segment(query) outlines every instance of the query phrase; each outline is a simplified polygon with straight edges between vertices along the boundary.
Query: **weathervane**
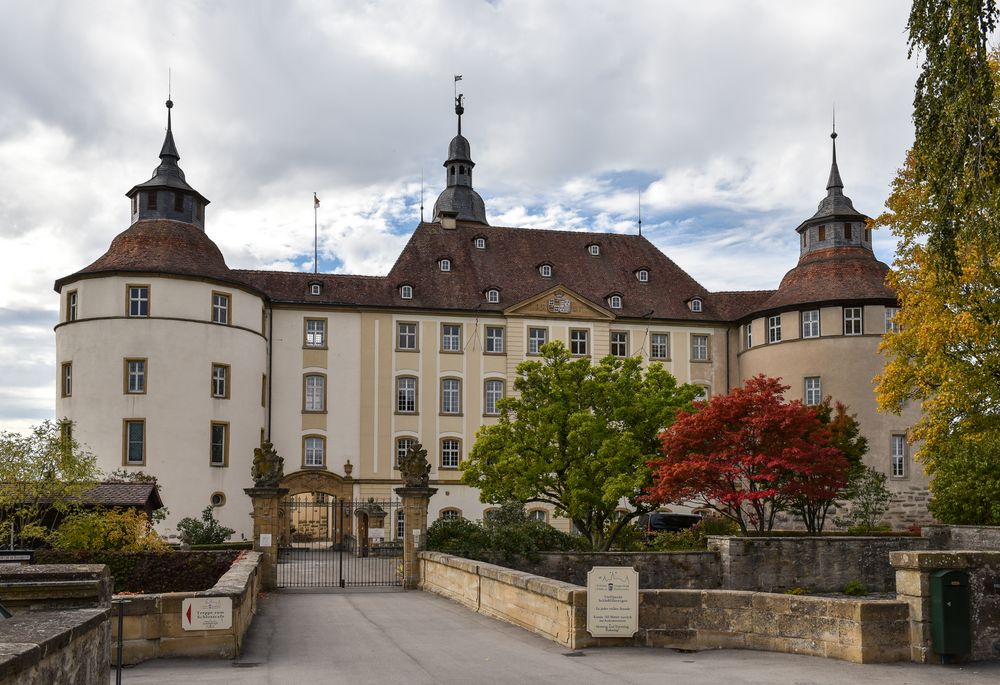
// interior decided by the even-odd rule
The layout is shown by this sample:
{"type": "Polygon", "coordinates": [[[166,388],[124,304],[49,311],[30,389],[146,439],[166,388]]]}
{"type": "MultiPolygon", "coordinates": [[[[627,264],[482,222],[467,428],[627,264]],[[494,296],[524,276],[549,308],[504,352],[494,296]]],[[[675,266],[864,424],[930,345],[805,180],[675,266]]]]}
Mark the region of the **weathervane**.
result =
{"type": "Polygon", "coordinates": [[[458,81],[462,80],[462,75],[454,75],[455,108],[455,110],[458,117],[458,135],[461,135],[461,117],[464,112],[464,108],[463,104],[464,94],[457,93],[457,85],[458,81]]]}

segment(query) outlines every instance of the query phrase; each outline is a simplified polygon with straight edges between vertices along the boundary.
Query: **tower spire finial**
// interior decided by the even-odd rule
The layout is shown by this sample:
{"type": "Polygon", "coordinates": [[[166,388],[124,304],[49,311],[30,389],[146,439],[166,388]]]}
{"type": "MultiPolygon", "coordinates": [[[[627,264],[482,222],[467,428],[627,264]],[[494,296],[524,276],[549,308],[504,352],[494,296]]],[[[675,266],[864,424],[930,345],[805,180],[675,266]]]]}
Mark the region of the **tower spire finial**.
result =
{"type": "Polygon", "coordinates": [[[828,193],[841,193],[843,188],[843,183],[840,176],[837,160],[836,149],[836,140],[838,136],[836,132],[835,109],[834,104],[832,124],[832,131],[830,135],[832,143],[832,162],[830,174],[827,186],[828,193]]]}
{"type": "Polygon", "coordinates": [[[457,132],[460,137],[461,133],[461,117],[464,112],[464,106],[463,104],[464,94],[457,93],[457,84],[462,78],[461,74],[454,75],[455,105],[455,110],[457,117],[457,132]]]}

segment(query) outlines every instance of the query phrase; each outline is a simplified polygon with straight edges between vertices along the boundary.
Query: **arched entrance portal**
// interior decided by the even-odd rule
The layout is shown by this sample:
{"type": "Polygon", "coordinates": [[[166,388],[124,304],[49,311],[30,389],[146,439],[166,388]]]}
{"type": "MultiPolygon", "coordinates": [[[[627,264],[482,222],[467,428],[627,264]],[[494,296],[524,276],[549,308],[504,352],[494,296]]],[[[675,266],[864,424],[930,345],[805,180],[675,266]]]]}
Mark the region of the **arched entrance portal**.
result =
{"type": "Polygon", "coordinates": [[[398,527],[389,523],[397,520],[400,505],[398,501],[368,499],[364,501],[353,501],[353,481],[325,471],[310,471],[293,472],[281,480],[280,487],[288,490],[281,507],[278,541],[277,587],[282,588],[342,588],[362,586],[402,586],[402,540],[398,538],[398,527]]]}

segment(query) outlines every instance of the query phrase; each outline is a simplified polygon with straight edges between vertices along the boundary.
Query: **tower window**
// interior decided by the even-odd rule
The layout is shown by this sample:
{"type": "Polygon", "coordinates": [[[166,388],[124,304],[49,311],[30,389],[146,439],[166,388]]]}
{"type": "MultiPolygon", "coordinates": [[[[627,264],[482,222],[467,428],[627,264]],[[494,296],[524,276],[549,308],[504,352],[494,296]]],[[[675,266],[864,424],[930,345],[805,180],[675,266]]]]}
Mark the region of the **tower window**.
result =
{"type": "Polygon", "coordinates": [[[133,195],[131,199],[131,210],[133,215],[137,213],[138,209],[138,204],[137,195],[133,195]]]}
{"type": "Polygon", "coordinates": [[[804,403],[808,406],[818,406],[822,401],[822,389],[820,377],[806,377],[804,381],[805,386],[804,391],[804,403]]]}
{"type": "Polygon", "coordinates": [[[231,299],[229,293],[213,292],[212,297],[212,323],[227,325],[230,323],[230,305],[231,299]]]}
{"type": "Polygon", "coordinates": [[[906,478],[906,446],[905,435],[891,435],[891,474],[893,478],[906,478]]]}
{"type": "Polygon", "coordinates": [[[865,242],[870,243],[871,241],[871,229],[869,228],[865,228],[864,234],[864,238],[865,242]]]}
{"type": "Polygon", "coordinates": [[[815,338],[820,336],[820,314],[819,310],[808,310],[801,313],[802,333],[802,338],[815,338]]]}
{"type": "Polygon", "coordinates": [[[212,364],[211,387],[211,397],[221,399],[228,399],[230,395],[229,373],[230,367],[224,364],[212,364]]]}
{"type": "Polygon", "coordinates": [[[863,332],[863,309],[860,307],[846,307],[843,309],[844,329],[844,335],[861,335],[863,332]]]}
{"type": "Polygon", "coordinates": [[[74,290],[67,293],[66,320],[68,321],[74,321],[77,319],[78,311],[78,292],[74,290]]]}
{"type": "Polygon", "coordinates": [[[178,192],[173,193],[174,204],[173,208],[175,212],[182,212],[184,208],[184,196],[178,192]]]}
{"type": "Polygon", "coordinates": [[[455,176],[457,171],[456,167],[452,166],[450,170],[451,176],[455,176]]]}
{"type": "Polygon", "coordinates": [[[459,173],[463,175],[466,173],[466,170],[463,164],[459,168],[459,173]]]}
{"type": "Polygon", "coordinates": [[[72,367],[72,362],[67,362],[62,364],[61,369],[61,397],[72,397],[73,374],[72,367]]]}
{"type": "Polygon", "coordinates": [[[781,341],[781,318],[780,314],[775,316],[771,316],[767,318],[767,331],[768,343],[776,343],[781,341]]]}
{"type": "Polygon", "coordinates": [[[157,210],[157,191],[151,191],[147,193],[147,210],[157,210]]]}
{"type": "Polygon", "coordinates": [[[844,228],[844,239],[847,241],[853,241],[853,228],[851,223],[845,223],[844,228]]]}
{"type": "Polygon", "coordinates": [[[150,293],[150,289],[148,285],[128,285],[128,317],[149,317],[150,293]]]}
{"type": "Polygon", "coordinates": [[[123,440],[123,460],[126,465],[143,465],[145,461],[145,419],[130,419],[123,421],[123,431],[124,435],[123,440]]]}
{"type": "Polygon", "coordinates": [[[212,422],[210,432],[210,466],[223,467],[228,466],[229,436],[229,424],[225,422],[212,422]]]}
{"type": "Polygon", "coordinates": [[[822,242],[826,240],[826,229],[825,225],[818,226],[818,241],[822,242]]]}

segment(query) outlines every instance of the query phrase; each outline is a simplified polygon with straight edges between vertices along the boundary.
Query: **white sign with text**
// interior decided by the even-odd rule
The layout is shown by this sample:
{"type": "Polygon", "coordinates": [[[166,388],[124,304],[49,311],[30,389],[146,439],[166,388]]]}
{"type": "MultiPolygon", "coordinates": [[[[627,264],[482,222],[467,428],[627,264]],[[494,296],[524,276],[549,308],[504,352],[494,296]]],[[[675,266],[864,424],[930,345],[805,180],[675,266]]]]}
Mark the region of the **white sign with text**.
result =
{"type": "Polygon", "coordinates": [[[182,626],[184,630],[217,630],[228,629],[232,627],[232,597],[207,597],[205,598],[185,598],[182,603],[182,626]]]}
{"type": "Polygon", "coordinates": [[[587,631],[594,637],[632,637],[638,630],[638,572],[630,567],[593,567],[588,574],[587,587],[587,631]]]}

